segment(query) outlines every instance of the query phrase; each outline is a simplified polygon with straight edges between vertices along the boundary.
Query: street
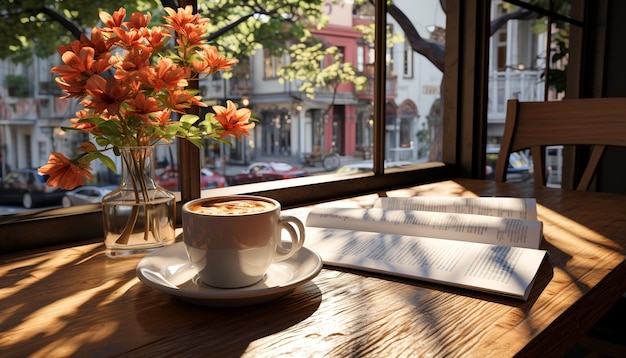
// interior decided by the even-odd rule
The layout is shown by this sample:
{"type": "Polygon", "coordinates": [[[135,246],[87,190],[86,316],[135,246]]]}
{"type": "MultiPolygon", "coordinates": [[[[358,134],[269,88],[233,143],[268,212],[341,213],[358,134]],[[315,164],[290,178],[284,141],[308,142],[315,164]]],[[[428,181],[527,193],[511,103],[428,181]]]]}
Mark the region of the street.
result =
{"type": "MultiPolygon", "coordinates": [[[[25,209],[19,204],[8,205],[0,204],[0,216],[38,210],[44,210],[60,208],[60,205],[44,206],[32,209],[25,209]]],[[[320,162],[317,165],[304,167],[309,173],[309,175],[316,175],[328,173],[322,166],[320,162]]],[[[233,175],[241,172],[247,169],[248,165],[227,165],[226,168],[227,175],[233,175]]],[[[371,160],[364,160],[348,157],[341,157],[341,165],[360,163],[366,162],[371,163],[371,160]]],[[[279,161],[284,161],[284,158],[280,158],[281,160],[274,158],[264,158],[258,161],[271,161],[275,159],[279,161]]],[[[302,164],[294,162],[293,165],[303,167],[302,164]]],[[[220,174],[222,174],[221,169],[216,169],[214,170],[220,174]]]]}

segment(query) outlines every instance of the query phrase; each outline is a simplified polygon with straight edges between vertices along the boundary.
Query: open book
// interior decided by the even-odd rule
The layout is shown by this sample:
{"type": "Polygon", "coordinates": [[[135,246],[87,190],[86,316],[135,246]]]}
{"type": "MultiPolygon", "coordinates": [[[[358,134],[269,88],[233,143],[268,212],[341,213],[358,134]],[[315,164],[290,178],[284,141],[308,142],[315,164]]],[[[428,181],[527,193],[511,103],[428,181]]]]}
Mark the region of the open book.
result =
{"type": "Polygon", "coordinates": [[[380,198],[372,208],[315,207],[308,214],[306,221],[307,228],[305,245],[319,253],[325,264],[412,278],[510,296],[526,300],[538,271],[548,252],[539,249],[542,237],[542,222],[537,220],[535,199],[513,198],[491,198],[413,197],[409,198],[380,198]]]}

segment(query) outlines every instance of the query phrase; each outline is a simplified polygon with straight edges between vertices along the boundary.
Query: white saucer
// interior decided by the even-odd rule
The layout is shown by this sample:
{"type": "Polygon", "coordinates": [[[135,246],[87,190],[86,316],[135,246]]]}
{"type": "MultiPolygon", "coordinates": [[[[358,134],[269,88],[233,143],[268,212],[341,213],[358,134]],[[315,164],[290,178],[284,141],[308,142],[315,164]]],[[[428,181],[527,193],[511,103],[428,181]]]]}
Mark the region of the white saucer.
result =
{"type": "Polygon", "coordinates": [[[233,289],[222,289],[209,286],[201,282],[194,267],[190,263],[183,243],[179,242],[170,246],[163,247],[145,256],[137,265],[136,271],[138,278],[148,286],[184,301],[201,305],[219,307],[231,307],[252,305],[269,301],[278,298],[291,292],[297,287],[311,280],[321,271],[322,261],[319,255],[304,247],[289,259],[272,264],[262,280],[254,285],[233,289]]]}

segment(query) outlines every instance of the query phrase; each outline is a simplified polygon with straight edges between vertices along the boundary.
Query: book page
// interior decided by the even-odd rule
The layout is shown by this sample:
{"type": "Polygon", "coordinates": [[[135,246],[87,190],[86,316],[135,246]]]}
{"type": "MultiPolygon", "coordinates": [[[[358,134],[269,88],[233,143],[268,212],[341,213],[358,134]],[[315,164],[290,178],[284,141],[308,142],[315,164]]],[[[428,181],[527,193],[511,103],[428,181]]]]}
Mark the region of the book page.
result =
{"type": "Polygon", "coordinates": [[[546,251],[421,237],[363,232],[355,232],[346,230],[318,228],[307,228],[305,245],[319,254],[326,264],[416,279],[510,296],[526,300],[543,259],[546,255],[546,251]]]}
{"type": "Polygon", "coordinates": [[[497,245],[523,247],[538,249],[541,242],[542,234],[542,222],[534,220],[524,220],[480,215],[402,210],[388,210],[380,209],[316,207],[309,212],[305,224],[310,227],[318,227],[417,236],[485,243],[497,245]]]}
{"type": "Polygon", "coordinates": [[[374,205],[375,208],[389,209],[394,210],[410,210],[443,212],[482,215],[529,220],[537,220],[536,198],[490,197],[457,197],[435,196],[421,196],[419,197],[384,197],[377,199],[374,205]]]}

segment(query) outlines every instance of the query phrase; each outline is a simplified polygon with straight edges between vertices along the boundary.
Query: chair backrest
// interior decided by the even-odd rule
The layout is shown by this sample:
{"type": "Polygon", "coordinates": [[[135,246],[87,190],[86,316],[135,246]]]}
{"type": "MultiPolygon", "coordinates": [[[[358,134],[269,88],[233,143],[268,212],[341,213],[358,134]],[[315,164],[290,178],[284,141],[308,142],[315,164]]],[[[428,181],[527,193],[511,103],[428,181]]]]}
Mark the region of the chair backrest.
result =
{"type": "Polygon", "coordinates": [[[514,99],[508,101],[505,126],[499,155],[496,164],[494,179],[501,182],[505,181],[510,153],[530,148],[533,163],[535,185],[545,185],[546,181],[545,164],[545,146],[560,145],[588,145],[593,147],[590,158],[576,190],[587,190],[597,168],[598,163],[606,146],[617,146],[626,147],[626,98],[589,98],[542,102],[520,102],[514,99]]]}

